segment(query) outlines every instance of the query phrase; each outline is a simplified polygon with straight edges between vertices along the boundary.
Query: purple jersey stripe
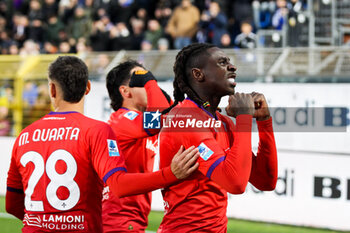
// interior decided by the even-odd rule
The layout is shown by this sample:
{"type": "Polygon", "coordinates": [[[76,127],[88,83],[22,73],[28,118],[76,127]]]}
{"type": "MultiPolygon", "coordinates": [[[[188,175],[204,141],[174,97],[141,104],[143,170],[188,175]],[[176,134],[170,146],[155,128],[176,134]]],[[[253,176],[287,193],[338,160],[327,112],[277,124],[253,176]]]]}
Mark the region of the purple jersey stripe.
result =
{"type": "Polygon", "coordinates": [[[210,167],[206,175],[210,180],[212,173],[217,166],[223,161],[225,160],[225,156],[223,156],[221,157],[214,162],[210,167]]]}
{"type": "Polygon", "coordinates": [[[106,183],[107,179],[116,172],[120,171],[124,171],[127,172],[126,168],[124,167],[117,167],[113,169],[108,172],[103,178],[104,183],[106,183]]]}
{"type": "Polygon", "coordinates": [[[77,113],[79,112],[76,111],[69,111],[65,112],[51,112],[47,114],[49,115],[64,114],[77,113]]]}
{"type": "Polygon", "coordinates": [[[21,189],[18,189],[10,187],[7,186],[7,190],[9,191],[18,193],[22,194],[25,192],[21,189]]]}

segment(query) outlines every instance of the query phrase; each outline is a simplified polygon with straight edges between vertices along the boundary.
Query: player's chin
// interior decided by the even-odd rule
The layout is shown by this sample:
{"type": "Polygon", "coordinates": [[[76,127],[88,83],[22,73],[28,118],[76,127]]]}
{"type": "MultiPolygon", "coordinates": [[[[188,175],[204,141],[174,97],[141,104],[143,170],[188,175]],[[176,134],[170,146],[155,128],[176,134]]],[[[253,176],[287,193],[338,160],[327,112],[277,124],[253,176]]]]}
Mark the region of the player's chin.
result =
{"type": "Polygon", "coordinates": [[[231,85],[227,88],[227,95],[234,95],[235,93],[235,87],[231,85]]]}

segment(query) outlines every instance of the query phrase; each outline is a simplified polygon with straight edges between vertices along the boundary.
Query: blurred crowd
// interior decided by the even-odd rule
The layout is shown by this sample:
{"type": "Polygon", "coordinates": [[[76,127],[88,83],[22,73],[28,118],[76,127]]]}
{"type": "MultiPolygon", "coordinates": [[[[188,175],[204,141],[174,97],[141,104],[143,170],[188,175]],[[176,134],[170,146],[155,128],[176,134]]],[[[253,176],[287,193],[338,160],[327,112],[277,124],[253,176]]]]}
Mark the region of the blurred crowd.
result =
{"type": "Polygon", "coordinates": [[[286,23],[293,27],[297,22],[297,14],[306,8],[306,0],[271,0],[265,1],[239,0],[92,0],[0,0],[0,54],[18,54],[22,55],[42,53],[46,54],[94,51],[143,50],[158,50],[179,49],[193,42],[208,42],[222,48],[256,48],[257,40],[256,32],[261,29],[274,29],[281,30],[286,23]]]}

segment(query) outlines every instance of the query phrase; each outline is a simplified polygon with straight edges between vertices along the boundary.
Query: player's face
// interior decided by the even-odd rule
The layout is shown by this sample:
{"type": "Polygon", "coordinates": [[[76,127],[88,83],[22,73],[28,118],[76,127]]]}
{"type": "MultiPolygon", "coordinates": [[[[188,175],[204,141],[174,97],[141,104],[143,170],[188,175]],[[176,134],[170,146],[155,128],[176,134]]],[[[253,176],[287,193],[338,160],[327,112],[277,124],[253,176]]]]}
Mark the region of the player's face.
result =
{"type": "Polygon", "coordinates": [[[235,90],[236,83],[235,81],[236,75],[235,71],[237,70],[235,66],[230,63],[230,59],[223,51],[216,47],[208,49],[208,53],[211,54],[207,60],[206,64],[202,70],[202,71],[205,76],[206,85],[208,89],[214,91],[215,94],[219,96],[224,96],[230,94],[234,94],[235,90]]]}
{"type": "MultiPolygon", "coordinates": [[[[132,95],[133,101],[136,107],[139,111],[145,111],[147,106],[147,93],[144,87],[134,87],[129,89],[132,95]]],[[[130,75],[131,74],[138,70],[144,70],[144,68],[140,67],[135,67],[130,71],[130,75]]]]}

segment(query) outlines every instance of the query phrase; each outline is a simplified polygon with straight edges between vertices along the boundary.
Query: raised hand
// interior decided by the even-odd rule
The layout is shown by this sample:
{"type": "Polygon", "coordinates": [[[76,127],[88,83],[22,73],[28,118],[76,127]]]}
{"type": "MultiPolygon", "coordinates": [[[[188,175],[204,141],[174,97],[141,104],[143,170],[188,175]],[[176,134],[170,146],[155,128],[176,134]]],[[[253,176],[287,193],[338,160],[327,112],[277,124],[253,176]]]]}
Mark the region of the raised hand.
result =
{"type": "Polygon", "coordinates": [[[147,82],[151,80],[156,80],[156,79],[150,71],[145,70],[141,69],[142,70],[137,70],[132,74],[131,79],[129,85],[131,87],[144,87],[147,82]]]}
{"type": "Polygon", "coordinates": [[[229,97],[228,106],[226,107],[226,111],[229,116],[236,117],[239,115],[243,114],[254,115],[254,110],[255,112],[253,98],[251,94],[239,93],[235,93],[234,95],[230,95],[229,97]]]}
{"type": "Polygon", "coordinates": [[[261,121],[266,120],[270,118],[270,114],[268,106],[265,98],[263,94],[255,92],[252,92],[251,95],[253,99],[255,108],[255,111],[253,117],[256,118],[257,121],[261,121]]]}

